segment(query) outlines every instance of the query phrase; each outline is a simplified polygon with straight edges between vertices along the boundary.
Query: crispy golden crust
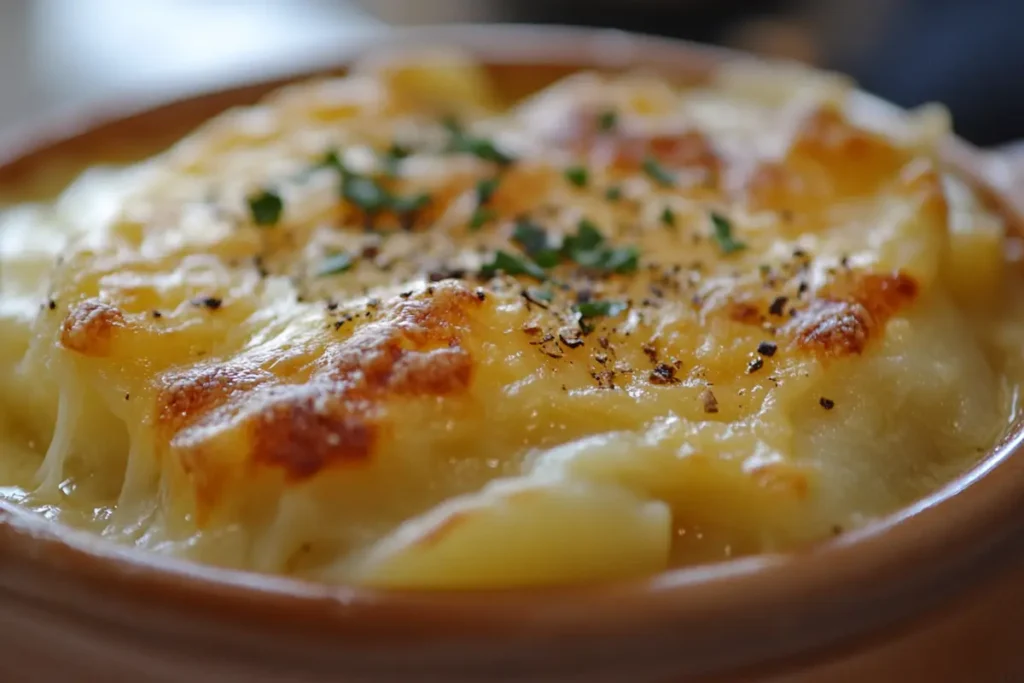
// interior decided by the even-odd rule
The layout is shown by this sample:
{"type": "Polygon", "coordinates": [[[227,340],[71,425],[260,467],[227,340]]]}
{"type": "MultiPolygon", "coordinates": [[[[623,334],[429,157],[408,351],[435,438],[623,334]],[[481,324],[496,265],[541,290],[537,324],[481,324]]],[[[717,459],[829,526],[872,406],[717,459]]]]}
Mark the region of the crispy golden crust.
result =
{"type": "Polygon", "coordinates": [[[69,312],[61,325],[60,343],[65,349],[90,357],[103,357],[108,355],[113,338],[117,329],[125,327],[124,317],[119,309],[96,299],[89,299],[76,304],[69,312]]]}
{"type": "Polygon", "coordinates": [[[822,358],[839,357],[854,354],[861,354],[872,337],[883,334],[886,321],[910,305],[916,297],[918,288],[914,280],[902,272],[891,275],[868,274],[848,278],[836,292],[826,292],[823,297],[815,299],[788,327],[797,346],[822,358]]]}
{"type": "Polygon", "coordinates": [[[158,424],[169,440],[177,433],[220,407],[235,395],[250,391],[273,380],[273,374],[254,367],[238,367],[242,364],[226,364],[209,367],[191,368],[183,372],[166,377],[158,394],[156,412],[158,424]]]}
{"type": "MultiPolygon", "coordinates": [[[[817,230],[828,207],[838,200],[857,200],[892,182],[928,194],[939,181],[934,173],[906,180],[898,174],[910,157],[881,138],[853,127],[832,106],[815,107],[796,121],[785,157],[779,161],[724,154],[710,135],[694,128],[646,129],[633,125],[600,126],[601,110],[569,103],[565,122],[538,153],[495,164],[455,165],[429,180],[427,193],[416,178],[389,171],[351,191],[347,174],[332,178],[343,199],[321,216],[332,231],[370,230],[384,238],[363,243],[351,269],[375,269],[383,280],[401,283],[426,276],[430,288],[368,299],[354,308],[335,290],[312,275],[308,261],[317,228],[280,216],[282,224],[254,240],[231,235],[218,259],[238,284],[233,295],[219,288],[195,289],[187,305],[194,326],[239,315],[239,298],[258,293],[261,282],[246,279],[254,266],[262,277],[290,276],[299,286],[299,305],[326,297],[324,328],[299,346],[171,367],[160,378],[155,410],[160,439],[193,484],[201,511],[216,509],[243,471],[269,468],[294,485],[339,467],[367,467],[384,452],[397,424],[388,407],[397,401],[466,396],[481,361],[470,349],[484,331],[472,329],[473,312],[496,305],[526,318],[510,338],[555,377],[572,369],[561,388],[611,390],[642,386],[662,389],[695,381],[719,382],[759,372],[766,363],[776,372],[808,355],[818,361],[863,353],[890,320],[915,302],[918,287],[911,275],[878,273],[842,264],[821,287],[806,284],[816,255],[799,248],[767,269],[755,258],[772,244],[733,226],[733,217],[704,221],[672,212],[673,193],[730,215],[730,202],[774,213],[780,232],[817,230]],[[602,272],[565,251],[551,272],[557,285],[497,278],[456,263],[463,230],[471,249],[484,254],[495,247],[514,253],[556,248],[521,241],[543,239],[548,215],[563,225],[577,203],[591,208],[591,196],[646,181],[648,195],[607,200],[620,225],[600,227],[605,250],[637,253],[621,272],[602,272]],[[715,343],[754,350],[767,340],[779,355],[756,354],[732,361],[701,359],[699,349],[675,343],[661,352],[656,320],[682,302],[689,311],[673,325],[684,331],[696,324],[729,336],[715,343]],[[487,212],[486,221],[471,228],[446,225],[467,203],[487,212]],[[400,256],[387,257],[388,234],[407,235],[414,247],[400,256]],[[650,204],[667,201],[654,229],[637,223],[650,204]],[[410,213],[380,201],[388,197],[424,197],[410,213]],[[591,321],[581,312],[591,301],[615,303],[591,321]],[[568,180],[564,169],[582,166],[584,176],[568,180]],[[737,323],[749,330],[721,327],[717,320],[737,323]],[[717,235],[720,221],[737,235],[717,235]],[[520,237],[524,219],[534,236],[520,237]],[[735,255],[726,240],[742,240],[735,255]],[[664,237],[690,245],[682,251],[664,237]],[[677,250],[665,263],[663,249],[677,250]]],[[[90,356],[106,354],[115,328],[130,328],[144,340],[181,317],[172,311],[156,320],[137,315],[128,323],[114,305],[88,299],[71,310],[61,338],[66,348],[90,356]]],[[[715,416],[724,405],[710,388],[697,403],[700,413],[715,416]]],[[[132,281],[123,293],[134,301],[145,291],[132,281]]],[[[170,215],[181,209],[155,211],[154,229],[170,215]]],[[[201,356],[216,351],[212,340],[194,350],[201,356]]],[[[569,244],[576,227],[562,227],[562,244],[569,244]]],[[[333,161],[316,172],[331,175],[333,161]]]]}
{"type": "MultiPolygon", "coordinates": [[[[289,482],[302,482],[331,467],[362,464],[371,459],[382,427],[383,405],[399,397],[444,397],[466,391],[472,379],[473,359],[463,344],[473,312],[484,305],[478,295],[459,283],[445,281],[415,297],[398,297],[373,306],[382,313],[345,336],[342,326],[330,333],[335,337],[309,365],[296,363],[290,373],[269,372],[250,358],[202,369],[169,374],[157,399],[159,420],[173,451],[189,475],[204,466],[203,457],[216,458],[214,449],[225,431],[243,434],[252,466],[278,469],[289,482]]],[[[213,505],[223,493],[208,483],[199,487],[204,507],[213,505]]]]}
{"type": "Polygon", "coordinates": [[[332,392],[330,388],[313,384],[289,389],[280,398],[271,395],[253,418],[253,440],[255,447],[251,456],[255,464],[281,468],[290,481],[300,481],[313,476],[330,466],[361,462],[371,457],[377,429],[369,420],[373,406],[356,398],[346,399],[343,392],[332,392]]]}

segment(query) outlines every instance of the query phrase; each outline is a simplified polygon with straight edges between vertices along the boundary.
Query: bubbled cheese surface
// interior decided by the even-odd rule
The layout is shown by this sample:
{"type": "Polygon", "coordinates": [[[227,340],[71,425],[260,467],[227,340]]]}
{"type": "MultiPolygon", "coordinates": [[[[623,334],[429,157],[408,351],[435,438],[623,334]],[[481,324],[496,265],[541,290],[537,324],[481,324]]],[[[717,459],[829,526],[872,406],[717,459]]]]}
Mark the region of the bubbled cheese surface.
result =
{"type": "Polygon", "coordinates": [[[847,83],[818,74],[728,67],[705,85],[677,88],[651,74],[576,74],[512,106],[498,105],[485,71],[458,55],[376,61],[345,78],[298,84],[212,121],[163,154],[127,169],[90,171],[50,206],[12,206],[0,225],[0,494],[52,518],[146,550],[227,567],[378,586],[474,588],[614,579],[741,555],[798,549],[909,504],[970,467],[994,444],[1013,418],[1021,363],[1019,285],[1008,226],[936,158],[946,124],[940,112],[863,116],[847,83]]]}

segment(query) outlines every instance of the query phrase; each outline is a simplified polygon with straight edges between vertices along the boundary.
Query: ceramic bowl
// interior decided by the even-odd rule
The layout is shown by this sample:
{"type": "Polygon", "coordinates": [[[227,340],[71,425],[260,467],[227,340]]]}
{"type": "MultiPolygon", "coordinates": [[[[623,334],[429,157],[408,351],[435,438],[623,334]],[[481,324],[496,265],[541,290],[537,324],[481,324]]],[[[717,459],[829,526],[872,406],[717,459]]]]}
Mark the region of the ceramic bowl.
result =
{"type": "MultiPolygon", "coordinates": [[[[692,680],[908,681],[1024,680],[1024,660],[1016,644],[1024,599],[1024,576],[1019,559],[1024,545],[1024,433],[1016,427],[977,467],[922,501],[890,517],[803,552],[782,556],[762,556],[669,572],[646,579],[608,585],[466,593],[387,592],[314,584],[203,567],[109,545],[0,503],[0,659],[5,680],[19,681],[247,683],[483,683],[673,683],[692,680]]],[[[375,39],[372,47],[449,44],[475,52],[507,93],[527,93],[577,68],[649,66],[682,81],[703,79],[732,54],[680,42],[605,31],[560,28],[459,26],[394,32],[375,39]]],[[[0,148],[0,195],[44,196],[89,163],[130,159],[161,148],[227,107],[250,103],[291,78],[231,88],[133,112],[115,107],[111,116],[63,118],[59,123],[19,131],[0,148]]],[[[1012,193],[991,185],[986,163],[965,144],[950,140],[947,162],[988,190],[1015,216],[1012,193]]],[[[295,77],[342,69],[357,50],[325,57],[326,63],[295,77]]],[[[865,95],[864,106],[889,107],[865,95]]]]}

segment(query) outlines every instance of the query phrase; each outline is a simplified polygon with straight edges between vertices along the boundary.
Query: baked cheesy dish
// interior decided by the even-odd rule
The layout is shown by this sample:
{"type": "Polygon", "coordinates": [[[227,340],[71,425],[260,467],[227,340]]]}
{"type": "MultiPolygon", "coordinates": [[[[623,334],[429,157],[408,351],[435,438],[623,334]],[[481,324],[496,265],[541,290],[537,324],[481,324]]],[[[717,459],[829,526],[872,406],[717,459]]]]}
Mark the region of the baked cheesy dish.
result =
{"type": "Polygon", "coordinates": [[[459,55],[439,52],[365,63],[344,78],[302,83],[213,120],[166,152],[129,168],[94,168],[49,205],[11,205],[0,228],[0,491],[8,501],[119,543],[210,564],[333,582],[407,588],[482,588],[606,580],[750,554],[800,549],[908,505],[971,467],[996,443],[1016,415],[1024,346],[1019,247],[997,210],[937,158],[949,124],[939,108],[906,113],[872,105],[841,78],[775,67],[727,66],[703,84],[678,86],[652,73],[577,73],[517,102],[507,102],[482,67],[459,55]]]}

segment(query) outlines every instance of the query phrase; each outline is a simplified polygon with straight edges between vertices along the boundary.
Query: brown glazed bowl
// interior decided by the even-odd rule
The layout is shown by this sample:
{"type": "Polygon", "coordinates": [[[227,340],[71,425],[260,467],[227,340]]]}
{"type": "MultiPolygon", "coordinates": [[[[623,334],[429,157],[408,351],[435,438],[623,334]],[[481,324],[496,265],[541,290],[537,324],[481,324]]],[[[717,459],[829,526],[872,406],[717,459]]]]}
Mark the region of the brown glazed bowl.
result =
{"type": "MultiPolygon", "coordinates": [[[[905,511],[795,555],[748,558],[616,584],[536,590],[453,593],[388,592],[314,584],[197,566],[118,547],[56,526],[4,503],[0,508],[0,677],[9,681],[248,683],[679,683],[683,681],[1024,681],[1024,464],[1024,430],[1019,426],[972,471],[905,511]]],[[[683,43],[611,32],[561,28],[456,26],[384,33],[372,45],[449,44],[476,52],[508,93],[526,93],[576,68],[650,66],[679,79],[701,79],[732,54],[683,43]]],[[[97,119],[79,117],[19,134],[0,149],[0,195],[45,195],[89,162],[129,160],[162,147],[228,106],[250,103],[286,81],[276,80],[197,96],[139,112],[97,119]]],[[[950,141],[948,162],[986,189],[1014,216],[1011,193],[991,181],[989,161],[960,142],[950,141]]],[[[296,76],[340,70],[353,54],[330,55],[330,66],[296,76]]]]}

